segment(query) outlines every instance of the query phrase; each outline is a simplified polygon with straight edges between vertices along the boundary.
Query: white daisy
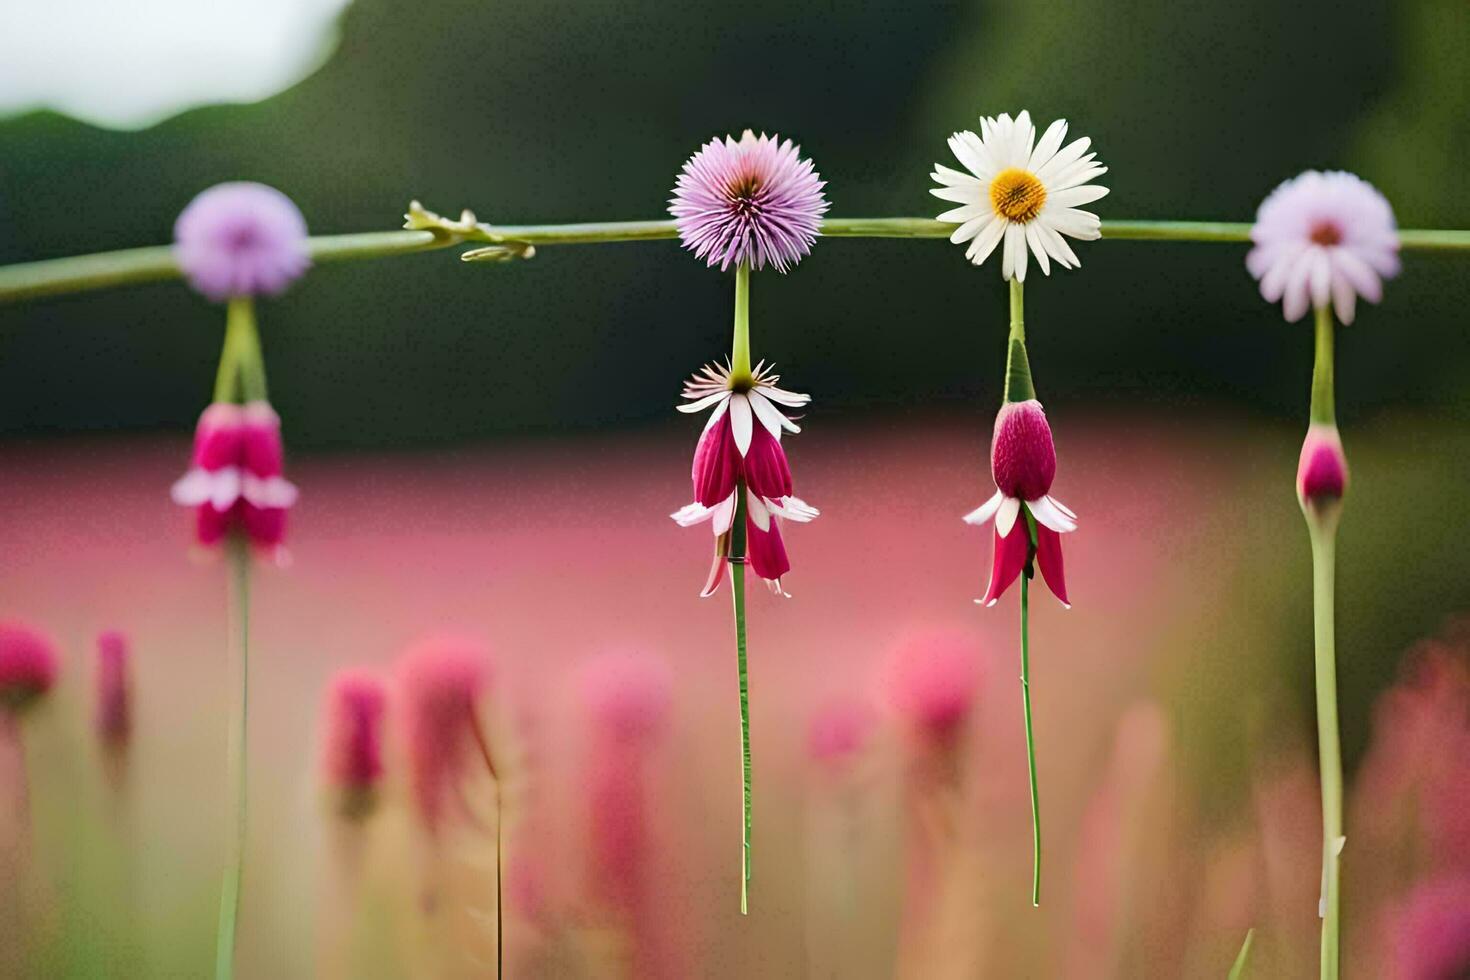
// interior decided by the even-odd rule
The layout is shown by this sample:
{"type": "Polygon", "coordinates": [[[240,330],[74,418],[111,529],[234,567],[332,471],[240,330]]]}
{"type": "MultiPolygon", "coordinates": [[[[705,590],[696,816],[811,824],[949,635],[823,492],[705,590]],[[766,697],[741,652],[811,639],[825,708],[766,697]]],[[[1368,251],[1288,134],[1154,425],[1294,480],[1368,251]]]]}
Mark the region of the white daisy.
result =
{"type": "Polygon", "coordinates": [[[972,131],[956,132],[947,142],[968,173],[936,164],[931,177],[943,186],[929,189],[935,197],[962,205],[939,215],[937,220],[959,224],[949,239],[956,244],[970,242],[965,257],[978,266],[1002,243],[1002,276],[1024,282],[1028,261],[1028,245],[1043,273],[1049,276],[1051,259],[1067,269],[1081,265],[1062,235],[1089,241],[1100,237],[1100,218],[1078,208],[1108,194],[1107,188],[1087,183],[1107,172],[1088,150],[1090,139],[1084,137],[1062,147],[1068,126],[1064,119],[1053,122],[1037,143],[1035,129],[1026,110],[1013,119],[1006,113],[997,118],[981,117],[979,137],[972,131]]]}

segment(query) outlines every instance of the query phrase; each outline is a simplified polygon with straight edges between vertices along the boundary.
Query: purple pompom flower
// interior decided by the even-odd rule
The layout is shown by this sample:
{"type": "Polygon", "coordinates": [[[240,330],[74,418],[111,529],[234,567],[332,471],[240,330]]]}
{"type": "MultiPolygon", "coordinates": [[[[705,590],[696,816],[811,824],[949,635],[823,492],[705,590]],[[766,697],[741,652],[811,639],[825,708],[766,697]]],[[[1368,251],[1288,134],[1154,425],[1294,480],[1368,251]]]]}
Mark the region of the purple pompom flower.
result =
{"type": "Polygon", "coordinates": [[[739,141],[729,136],[712,139],[687,161],[678,177],[669,208],[684,246],[712,267],[718,264],[722,271],[743,263],[758,271],[768,264],[783,274],[808,254],[820,230],[821,218],[829,206],[821,190],[825,185],[809,160],[800,159],[800,148],[791,142],[745,130],[739,141]]]}
{"type": "Polygon", "coordinates": [[[307,227],[301,212],[287,196],[272,187],[252,182],[231,182],[216,185],[198,194],[182,212],[175,225],[175,256],[185,277],[196,290],[216,302],[238,297],[279,294],[311,265],[307,247],[307,227]]]}
{"type": "Polygon", "coordinates": [[[1330,301],[1339,320],[1346,325],[1353,321],[1357,296],[1377,304],[1382,294],[1382,281],[1396,275],[1400,268],[1396,222],[1388,201],[1373,186],[1351,173],[1308,171],[1279,185],[1261,204],[1250,236],[1255,246],[1246,257],[1247,269],[1260,283],[1260,294],[1270,303],[1282,301],[1286,320],[1296,322],[1311,308],[1325,308],[1330,301]]]}

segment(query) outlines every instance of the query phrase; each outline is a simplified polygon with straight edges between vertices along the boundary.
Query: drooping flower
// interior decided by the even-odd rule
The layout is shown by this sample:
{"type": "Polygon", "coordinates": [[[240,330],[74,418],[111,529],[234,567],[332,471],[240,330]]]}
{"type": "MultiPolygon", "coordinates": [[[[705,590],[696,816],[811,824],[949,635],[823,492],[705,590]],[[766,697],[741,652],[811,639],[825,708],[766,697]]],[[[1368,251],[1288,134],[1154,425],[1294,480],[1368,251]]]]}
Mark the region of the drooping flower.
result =
{"type": "Polygon", "coordinates": [[[1269,303],[1282,302],[1285,319],[1294,323],[1311,308],[1332,305],[1341,323],[1353,323],[1357,296],[1377,304],[1382,296],[1382,281],[1399,273],[1399,242],[1394,214],[1386,198],[1370,184],[1351,173],[1308,171],[1279,185],[1261,204],[1250,236],[1254,244],[1245,261],[1250,274],[1260,282],[1260,293],[1269,303]]]}
{"type": "Polygon", "coordinates": [[[364,815],[371,807],[383,776],[383,730],[387,704],[387,691],[383,680],[375,673],[359,669],[348,669],[338,673],[329,684],[322,708],[322,765],[324,782],[335,795],[339,810],[350,817],[364,815]]]}
{"type": "Polygon", "coordinates": [[[279,417],[267,402],[257,401],[242,406],[223,402],[211,404],[202,414],[197,427],[191,469],[173,485],[171,497],[178,505],[196,508],[195,532],[197,541],[204,546],[217,545],[230,531],[242,531],[255,546],[276,552],[284,542],[286,514],[297,498],[297,488],[283,478],[283,452],[279,417]]]}
{"type": "Polygon", "coordinates": [[[783,274],[808,254],[821,228],[821,217],[829,206],[822,192],[824,185],[810,160],[800,159],[800,149],[791,142],[746,130],[737,142],[733,137],[713,138],[686,162],[676,182],[669,208],[683,245],[712,267],[718,265],[722,271],[743,263],[758,271],[769,264],[783,274]]]}
{"type": "Polygon", "coordinates": [[[305,219],[290,198],[274,188],[254,182],[230,182],[216,185],[198,194],[180,214],[175,226],[175,256],[185,277],[197,291],[217,302],[239,297],[279,294],[310,266],[305,219]]]}
{"type": "Polygon", "coordinates": [[[1339,432],[1334,424],[1314,423],[1310,427],[1301,450],[1297,475],[1297,489],[1299,500],[1304,504],[1319,504],[1342,498],[1346,490],[1348,481],[1348,467],[1339,432]]]}
{"type": "Polygon", "coordinates": [[[400,660],[397,671],[411,787],[420,815],[429,831],[437,830],[452,799],[450,795],[472,759],[479,733],[477,704],[489,680],[489,660],[483,649],[472,641],[455,637],[435,637],[417,643],[400,660]]]}
{"type": "Polygon", "coordinates": [[[998,489],[996,494],[962,520],[978,527],[993,519],[995,524],[993,565],[990,580],[981,603],[992,606],[1035,557],[1047,586],[1064,605],[1069,605],[1066,589],[1060,535],[1076,530],[1076,514],[1048,494],[1056,473],[1056,457],[1051,430],[1039,400],[1004,403],[996,418],[991,455],[992,475],[998,489]],[[1026,515],[1034,519],[1036,537],[1033,545],[1026,515]]]}
{"type": "Polygon", "coordinates": [[[691,469],[695,500],[670,516],[683,528],[710,521],[716,540],[715,556],[701,596],[712,596],[724,579],[734,517],[743,502],[746,523],[747,559],[753,571],[766,582],[773,593],[785,595],[780,580],[791,568],[780,530],[780,518],[805,524],[820,515],[818,510],[792,494],[792,474],[780,441],[783,431],[801,431],[780,407],[798,408],[810,403],[810,396],[777,388],[778,375],[758,364],[748,385],[732,384],[730,372],[709,364],[686,383],[683,396],[690,403],[678,406],[679,412],[692,413],[713,408],[696,448],[691,469]]]}
{"type": "Polygon", "coordinates": [[[98,735],[104,744],[115,747],[125,745],[131,733],[132,715],[131,705],[129,644],[127,636],[118,630],[107,630],[97,637],[95,725],[98,735]]]}
{"type": "Polygon", "coordinates": [[[38,630],[17,621],[0,622],[0,710],[16,711],[28,707],[53,687],[58,671],[58,659],[54,643],[38,630]]]}
{"type": "Polygon", "coordinates": [[[1107,188],[1088,183],[1108,171],[1087,151],[1091,140],[1085,137],[1062,146],[1068,128],[1065,119],[1053,122],[1038,141],[1028,111],[1022,111],[1014,120],[1007,114],[980,118],[980,136],[967,130],[953,134],[947,143],[968,174],[936,163],[932,178],[942,186],[929,190],[935,197],[961,205],[939,215],[937,220],[959,224],[949,239],[956,244],[970,242],[965,255],[975,266],[983,263],[999,244],[1002,248],[1002,277],[1024,282],[1030,249],[1043,273],[1049,275],[1051,259],[1067,269],[1081,265],[1063,235],[1083,241],[1100,238],[1100,218],[1078,208],[1108,194],[1107,188]]]}

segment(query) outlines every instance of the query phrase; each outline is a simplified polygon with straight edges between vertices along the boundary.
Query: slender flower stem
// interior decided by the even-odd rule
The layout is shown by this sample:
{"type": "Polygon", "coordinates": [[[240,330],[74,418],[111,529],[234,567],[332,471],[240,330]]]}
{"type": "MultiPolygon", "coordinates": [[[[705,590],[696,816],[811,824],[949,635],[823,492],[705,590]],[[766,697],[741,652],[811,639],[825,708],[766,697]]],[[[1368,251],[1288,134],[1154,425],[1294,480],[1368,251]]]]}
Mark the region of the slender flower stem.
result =
{"type": "Polygon", "coordinates": [[[238,637],[235,658],[238,665],[239,682],[234,723],[231,732],[228,762],[236,808],[236,826],[223,878],[217,933],[215,973],[217,980],[228,980],[233,976],[235,947],[247,825],[248,654],[249,648],[249,556],[246,542],[237,539],[231,541],[229,560],[233,574],[231,606],[238,637]]]}
{"type": "MultiPolygon", "coordinates": [[[[1031,576],[1029,567],[1020,578],[1021,638],[1021,684],[1023,696],[1023,711],[1026,740],[1033,837],[1033,872],[1031,893],[1032,907],[1039,907],[1041,862],[1041,839],[1039,809],[1039,797],[1033,729],[1033,721],[1029,681],[1029,583],[1031,576]]],[[[1027,513],[1028,532],[1034,536],[1035,531],[1030,529],[1031,519],[1027,513]]]]}
{"type": "Polygon", "coordinates": [[[749,332],[749,291],[750,269],[744,262],[737,266],[736,275],[730,380],[732,385],[748,384],[752,379],[749,332]]]}
{"type": "Polygon", "coordinates": [[[740,910],[742,915],[748,914],[748,896],[751,871],[752,791],[752,758],[750,744],[750,729],[746,623],[745,560],[747,549],[745,488],[743,481],[737,485],[735,514],[733,518],[729,556],[736,636],[741,744],[742,784],[742,848],[740,910]]]}
{"type": "Polygon", "coordinates": [[[1009,282],[1010,316],[1007,361],[1003,401],[1008,402],[1025,401],[1036,397],[1029,367],[1029,360],[1025,344],[1024,295],[1022,283],[1013,279],[1009,282]]]}
{"type": "Polygon", "coordinates": [[[1254,928],[1248,930],[1242,945],[1228,975],[1227,980],[1243,980],[1253,944],[1254,928]]]}
{"type": "MultiPolygon", "coordinates": [[[[1312,544],[1315,654],[1315,682],[1323,827],[1322,862],[1320,977],[1324,980],[1336,980],[1339,974],[1340,940],[1340,857],[1345,841],[1343,833],[1343,781],[1338,714],[1335,639],[1335,541],[1342,500],[1301,501],[1312,544]]],[[[1324,306],[1316,310],[1315,354],[1310,413],[1312,423],[1335,424],[1335,404],[1333,358],[1333,321],[1330,308],[1324,306]]]]}
{"type": "MultiPolygon", "coordinates": [[[[495,226],[465,234],[447,234],[421,228],[311,237],[307,243],[314,262],[323,263],[395,256],[471,243],[498,244],[509,242],[537,246],[662,240],[678,237],[672,220],[654,220],[557,225],[495,226]]],[[[0,304],[109,287],[176,279],[181,275],[170,246],[154,246],[0,266],[0,304]]],[[[1102,238],[1117,240],[1211,242],[1248,242],[1250,223],[1116,220],[1101,222],[1102,238]]],[[[822,235],[836,238],[939,239],[949,237],[954,225],[924,218],[831,218],[823,222],[822,235]]],[[[1443,251],[1470,251],[1470,230],[1405,229],[1398,232],[1402,250],[1443,251]]]]}

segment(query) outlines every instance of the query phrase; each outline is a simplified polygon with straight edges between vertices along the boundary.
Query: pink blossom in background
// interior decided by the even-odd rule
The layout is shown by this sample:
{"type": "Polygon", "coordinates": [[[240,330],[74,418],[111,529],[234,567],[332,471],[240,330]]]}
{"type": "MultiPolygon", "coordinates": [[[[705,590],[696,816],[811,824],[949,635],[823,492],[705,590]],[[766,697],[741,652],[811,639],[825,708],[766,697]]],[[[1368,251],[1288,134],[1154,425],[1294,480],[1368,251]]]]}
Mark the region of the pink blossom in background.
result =
{"type": "Polygon", "coordinates": [[[1392,980],[1459,980],[1470,975],[1470,876],[1462,874],[1429,881],[1417,886],[1404,903],[1395,921],[1391,944],[1392,980]]]}
{"type": "Polygon", "coordinates": [[[476,755],[478,731],[477,706],[490,681],[490,660],[485,650],[474,641],[445,635],[420,641],[401,657],[395,670],[412,794],[426,828],[435,832],[443,819],[459,778],[476,755]]]}
{"type": "Polygon", "coordinates": [[[867,700],[851,697],[839,697],[826,702],[813,715],[808,726],[807,747],[813,761],[830,773],[839,773],[847,769],[851,762],[867,748],[873,737],[878,719],[872,706],[867,700]]]}
{"type": "Polygon", "coordinates": [[[822,192],[824,184],[810,162],[800,158],[800,149],[791,142],[746,130],[738,141],[729,136],[712,139],[683,165],[669,207],[683,245],[711,267],[718,265],[722,271],[743,263],[758,271],[769,264],[783,274],[808,254],[820,231],[821,217],[829,206],[822,192]]]}
{"type": "Polygon", "coordinates": [[[284,457],[279,417],[267,402],[256,401],[242,406],[229,403],[213,403],[203,412],[197,425],[191,468],[174,484],[170,495],[176,504],[194,509],[196,542],[205,547],[217,546],[232,530],[242,532],[254,546],[278,558],[284,541],[287,510],[297,501],[298,490],[283,477],[284,457]]]}
{"type": "Polygon", "coordinates": [[[947,744],[956,739],[976,701],[981,681],[981,660],[974,641],[960,633],[934,632],[916,636],[899,645],[891,654],[884,680],[890,706],[911,731],[925,740],[947,744]]]}
{"type": "Polygon", "coordinates": [[[132,725],[130,663],[130,649],[127,636],[119,630],[107,630],[97,637],[95,726],[99,737],[106,745],[119,746],[126,744],[130,735],[132,725]]]}
{"type": "Polygon", "coordinates": [[[1021,507],[1036,520],[1035,558],[1046,584],[1064,606],[1069,606],[1066,589],[1060,535],[1076,530],[1076,514],[1048,494],[1056,473],[1056,456],[1050,427],[1039,400],[1032,400],[1005,403],[997,414],[991,450],[992,475],[998,490],[989,500],[963,518],[965,522],[979,527],[994,519],[994,544],[991,576],[983,597],[978,601],[988,606],[994,605],[1025,568],[1032,555],[1030,535],[1021,507]]]}
{"type": "Polygon", "coordinates": [[[809,403],[810,396],[777,388],[778,375],[758,364],[749,386],[735,391],[729,370],[708,364],[685,385],[683,396],[689,403],[677,407],[680,412],[693,413],[713,408],[695,451],[691,472],[695,500],[670,516],[683,528],[710,521],[716,541],[715,554],[701,596],[713,595],[725,578],[731,531],[742,497],[745,508],[747,559],[752,569],[776,595],[786,595],[780,580],[791,568],[779,527],[782,518],[805,524],[820,515],[818,510],[793,495],[792,474],[780,442],[783,431],[801,431],[780,406],[797,409],[809,403]]]}
{"type": "Polygon", "coordinates": [[[344,802],[353,807],[367,802],[381,781],[384,773],[383,750],[384,726],[388,698],[386,684],[376,673],[350,667],[338,672],[331,680],[326,691],[322,711],[322,767],[324,780],[328,787],[342,795],[344,802]]]}
{"type": "Polygon", "coordinates": [[[1297,475],[1297,490],[1299,499],[1304,502],[1322,502],[1339,499],[1345,494],[1348,481],[1348,466],[1337,427],[1331,424],[1315,423],[1310,426],[1301,450],[1297,475]]]}
{"type": "Polygon", "coordinates": [[[1323,308],[1330,302],[1342,324],[1353,323],[1358,296],[1376,304],[1382,297],[1382,282],[1399,272],[1399,242],[1395,219],[1387,199],[1371,185],[1351,173],[1308,171],[1279,185],[1261,204],[1250,236],[1254,244],[1245,261],[1250,274],[1260,282],[1260,293],[1268,303],[1282,302],[1285,317],[1290,323],[1298,320],[1311,308],[1323,308]]]}
{"type": "Polygon", "coordinates": [[[187,280],[197,291],[217,302],[237,297],[279,294],[308,268],[307,226],[298,208],[285,194],[265,185],[248,182],[232,182],[215,185],[196,196],[178,217],[174,230],[176,259],[187,280]]]}
{"type": "Polygon", "coordinates": [[[46,635],[27,625],[16,621],[0,622],[0,709],[12,710],[26,706],[49,691],[57,680],[58,660],[55,644],[46,635]]]}

